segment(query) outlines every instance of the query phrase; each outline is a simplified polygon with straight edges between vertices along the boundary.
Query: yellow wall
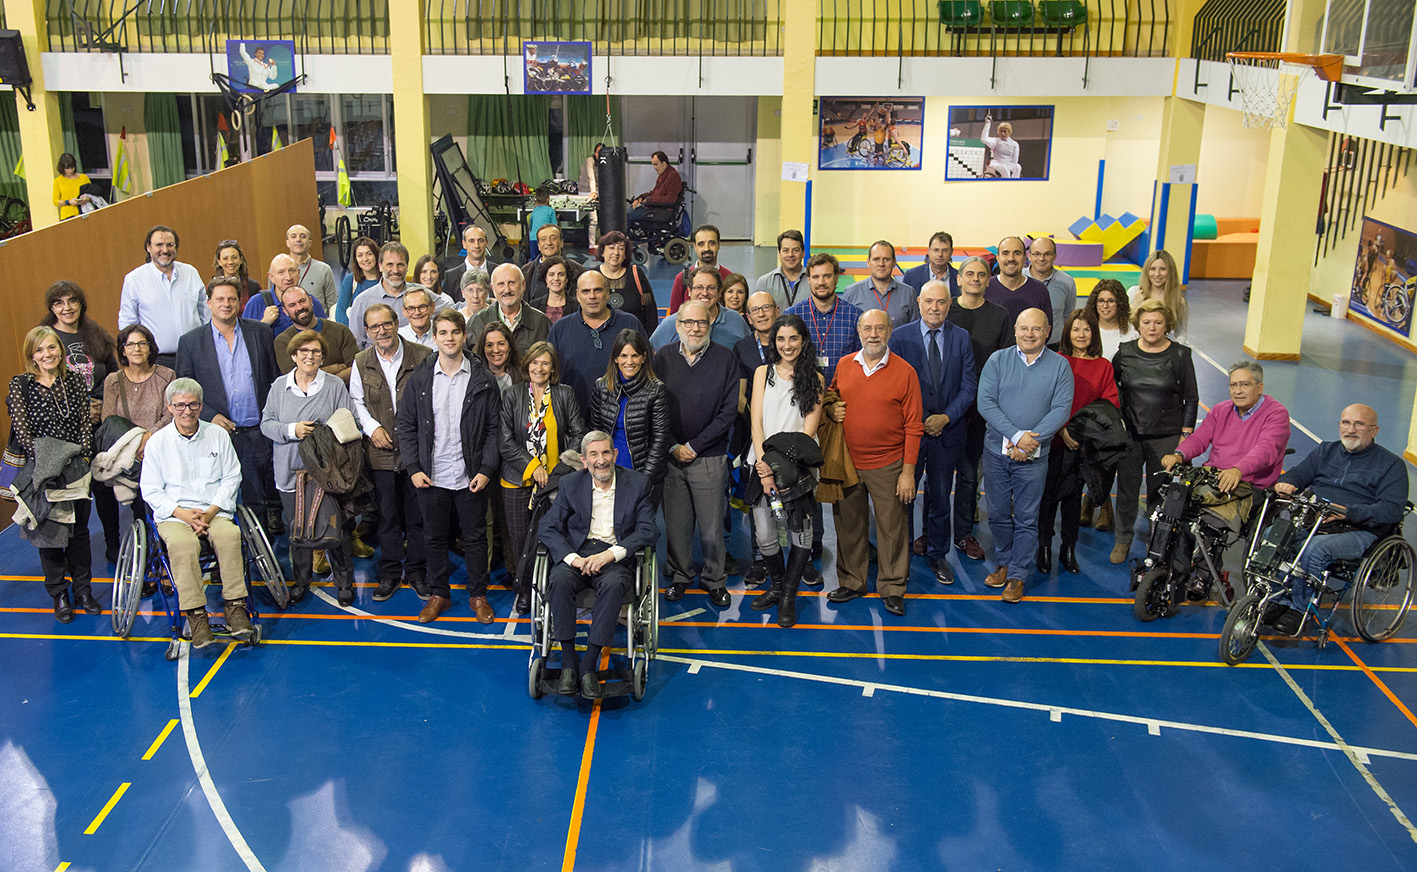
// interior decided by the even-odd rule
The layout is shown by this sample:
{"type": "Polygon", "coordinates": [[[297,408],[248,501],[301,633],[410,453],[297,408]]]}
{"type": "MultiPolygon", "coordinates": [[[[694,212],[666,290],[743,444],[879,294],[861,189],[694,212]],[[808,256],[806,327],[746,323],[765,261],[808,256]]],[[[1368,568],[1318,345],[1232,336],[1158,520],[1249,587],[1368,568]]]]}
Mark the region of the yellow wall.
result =
{"type": "Polygon", "coordinates": [[[1205,114],[1198,174],[1197,212],[1223,218],[1258,218],[1261,212],[1269,144],[1268,131],[1244,128],[1241,112],[1208,104],[1205,114]]]}
{"type": "MultiPolygon", "coordinates": [[[[918,171],[813,171],[813,238],[816,245],[849,245],[884,237],[899,245],[923,246],[932,232],[943,229],[952,233],[960,245],[992,245],[1005,235],[1036,232],[1065,232],[1070,223],[1094,212],[1098,160],[1108,161],[1103,210],[1115,216],[1127,211],[1144,217],[1150,212],[1161,119],[1162,97],[1001,100],[996,97],[939,97],[926,100],[922,169],[918,171]],[[949,105],[1055,105],[1055,124],[1049,181],[944,182],[949,105]],[[1116,133],[1105,130],[1109,119],[1120,122],[1116,133]]],[[[758,227],[759,238],[773,238],[776,229],[758,227]]]]}
{"type": "MultiPolygon", "coordinates": [[[[1353,230],[1324,256],[1313,269],[1309,289],[1310,293],[1327,301],[1334,295],[1348,292],[1352,284],[1358,249],[1358,242],[1361,229],[1361,219],[1366,216],[1410,232],[1417,232],[1417,172],[1410,172],[1404,177],[1399,177],[1387,194],[1358,217],[1353,230]]],[[[1396,334],[1379,327],[1384,334],[1398,338],[1396,334]]]]}
{"type": "MultiPolygon", "coordinates": [[[[791,184],[781,181],[782,146],[781,135],[781,97],[759,97],[758,101],[757,138],[754,149],[755,167],[755,187],[754,245],[776,246],[776,234],[785,228],[779,228],[783,186],[791,184]]],[[[812,167],[811,171],[813,179],[819,179],[822,175],[812,167]]],[[[801,184],[794,184],[793,188],[800,189],[801,184]]]]}

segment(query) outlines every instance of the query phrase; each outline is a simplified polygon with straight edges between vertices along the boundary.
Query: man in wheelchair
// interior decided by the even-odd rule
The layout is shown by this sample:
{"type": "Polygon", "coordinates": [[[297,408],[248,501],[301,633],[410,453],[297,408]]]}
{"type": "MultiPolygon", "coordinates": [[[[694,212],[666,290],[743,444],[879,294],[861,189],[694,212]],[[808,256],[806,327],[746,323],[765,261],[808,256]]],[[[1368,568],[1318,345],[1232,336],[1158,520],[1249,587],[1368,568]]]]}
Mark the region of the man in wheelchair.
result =
{"type": "Polygon", "coordinates": [[[1218,403],[1191,435],[1182,440],[1174,453],[1161,459],[1164,467],[1169,472],[1176,464],[1186,462],[1210,450],[1207,465],[1219,470],[1218,491],[1240,497],[1250,488],[1241,488],[1242,483],[1261,490],[1270,487],[1279,476],[1290,433],[1290,422],[1287,409],[1274,398],[1264,395],[1262,367],[1253,361],[1242,361],[1229,368],[1230,400],[1218,403]]]}
{"type": "Polygon", "coordinates": [[[599,698],[598,663],[603,648],[611,646],[622,604],[634,589],[636,552],[655,543],[657,535],[647,477],[639,472],[615,466],[616,452],[612,437],[603,431],[588,432],[579,445],[586,468],[561,479],[558,497],[542,522],[539,535],[554,565],[548,580],[548,599],[557,641],[563,650],[559,693],[574,694],[578,675],[581,694],[588,699],[599,698]],[[576,650],[576,596],[581,590],[591,587],[596,591],[585,659],[579,660],[576,650]]]}
{"type": "Polygon", "coordinates": [[[225,603],[225,618],[232,638],[248,642],[255,632],[247,614],[245,572],[240,531],[233,519],[242,478],[240,463],[226,429],[200,419],[204,390],[194,379],[178,378],[167,387],[164,397],[174,419],[150,438],[145,449],[140,480],[143,498],[149,507],[167,551],[172,578],[178,593],[179,605],[189,622],[192,647],[201,648],[214,641],[207,614],[200,561],[202,537],[208,541],[216,553],[225,603]]]}
{"type": "Polygon", "coordinates": [[[679,201],[683,191],[683,183],[679,174],[671,164],[666,153],[661,150],[653,153],[650,162],[656,173],[655,183],[651,191],[639,195],[631,200],[631,208],[626,216],[627,224],[635,224],[644,221],[652,208],[673,209],[679,201]]]}
{"type": "Polygon", "coordinates": [[[1379,429],[1376,411],[1367,405],[1353,404],[1343,410],[1339,424],[1339,441],[1322,443],[1297,466],[1281,475],[1275,486],[1276,493],[1287,496],[1304,489],[1333,502],[1334,513],[1327,516],[1299,560],[1303,574],[1294,574],[1290,601],[1297,613],[1288,613],[1279,619],[1281,623],[1297,621],[1311,599],[1313,583],[1322,579],[1326,568],[1336,560],[1357,560],[1389,527],[1402,521],[1409,485],[1403,459],[1374,442],[1379,429]]]}

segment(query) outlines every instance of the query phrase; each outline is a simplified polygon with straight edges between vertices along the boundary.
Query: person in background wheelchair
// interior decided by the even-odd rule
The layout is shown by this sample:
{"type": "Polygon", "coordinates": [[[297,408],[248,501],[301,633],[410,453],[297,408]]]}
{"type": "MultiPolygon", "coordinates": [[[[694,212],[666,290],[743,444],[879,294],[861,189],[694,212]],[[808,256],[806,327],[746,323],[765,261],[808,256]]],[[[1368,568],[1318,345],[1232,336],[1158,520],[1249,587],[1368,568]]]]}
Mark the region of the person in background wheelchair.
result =
{"type": "Polygon", "coordinates": [[[179,604],[189,623],[192,647],[200,649],[213,641],[202,583],[200,537],[205,537],[216,552],[223,591],[225,616],[232,638],[245,642],[254,635],[245,600],[247,591],[240,530],[233,520],[242,478],[240,462],[225,429],[200,419],[204,389],[191,378],[178,378],[168,386],[164,397],[174,419],[148,439],[141,474],[141,491],[166,546],[173,580],[178,592],[179,604]]]}
{"type": "Polygon", "coordinates": [[[598,699],[601,690],[597,674],[601,650],[612,645],[621,606],[634,590],[636,552],[643,547],[655,545],[657,534],[648,476],[633,470],[615,467],[616,451],[610,434],[598,430],[587,433],[579,444],[586,468],[561,479],[558,498],[540,525],[540,541],[545,545],[554,564],[548,579],[548,599],[558,644],[563,648],[559,694],[574,694],[578,675],[581,693],[586,699],[598,699]],[[576,594],[590,586],[597,591],[584,659],[577,658],[576,645],[576,594]]]}
{"type": "MultiPolygon", "coordinates": [[[[1304,489],[1333,502],[1334,513],[1327,517],[1301,556],[1299,565],[1305,574],[1294,573],[1290,602],[1299,613],[1306,609],[1312,595],[1311,582],[1322,578],[1327,565],[1336,560],[1359,560],[1384,529],[1401,522],[1408,493],[1408,479],[1403,459],[1374,442],[1379,429],[1377,412],[1365,404],[1352,404],[1343,410],[1339,424],[1339,440],[1322,443],[1294,468],[1284,473],[1275,485],[1276,493],[1287,496],[1304,489]]],[[[1280,618],[1280,623],[1296,621],[1300,616],[1292,613],[1280,618]]]]}

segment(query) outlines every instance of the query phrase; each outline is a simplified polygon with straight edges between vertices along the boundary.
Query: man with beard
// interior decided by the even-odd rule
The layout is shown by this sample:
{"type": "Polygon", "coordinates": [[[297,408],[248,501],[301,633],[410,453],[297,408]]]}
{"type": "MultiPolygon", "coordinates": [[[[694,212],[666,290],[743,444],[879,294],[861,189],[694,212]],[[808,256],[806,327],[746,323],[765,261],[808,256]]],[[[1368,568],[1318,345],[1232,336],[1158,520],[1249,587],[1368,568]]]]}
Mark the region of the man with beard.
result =
{"type": "MultiPolygon", "coordinates": [[[[271,327],[273,336],[278,336],[291,326],[292,321],[285,311],[282,303],[285,291],[299,285],[299,266],[290,255],[282,253],[273,258],[268,269],[269,287],[251,295],[242,312],[242,318],[261,322],[271,327]]],[[[311,298],[312,310],[317,318],[326,318],[327,312],[318,299],[311,298]]]]}
{"type": "MultiPolygon", "coordinates": [[[[408,249],[397,241],[383,244],[379,252],[379,268],[382,276],[380,284],[366,289],[357,296],[350,308],[349,321],[350,329],[361,349],[369,346],[371,341],[364,331],[363,318],[365,310],[374,303],[381,302],[393,308],[398,315],[401,327],[408,323],[403,304],[403,296],[409,290],[423,287],[417,283],[409,284],[406,279],[409,260],[408,249]]],[[[435,312],[455,305],[450,297],[430,289],[434,298],[433,305],[435,312]]]]}
{"type": "Polygon", "coordinates": [[[323,334],[328,349],[322,369],[326,372],[339,377],[348,384],[353,360],[359,349],[351,331],[346,326],[315,315],[310,295],[304,288],[297,285],[286,290],[282,296],[283,309],[292,322],[291,326],[275,338],[276,359],[282,373],[288,373],[293,369],[294,363],[288,352],[288,343],[297,333],[308,329],[323,334]]]}
{"type": "Polygon", "coordinates": [[[728,277],[732,272],[718,263],[718,256],[721,243],[719,230],[715,225],[705,224],[695,229],[692,237],[697,259],[695,263],[683,269],[675,278],[672,285],[670,303],[667,311],[672,316],[687,299],[693,298],[688,288],[691,283],[694,272],[700,269],[716,270],[721,280],[728,277]]]}
{"type": "Polygon", "coordinates": [[[1053,312],[1052,300],[1046,284],[1024,273],[1025,253],[1024,245],[1020,237],[1012,236],[1002,239],[998,245],[998,258],[999,274],[990,280],[985,293],[986,300],[1004,307],[1010,314],[1010,327],[1022,312],[1034,308],[1044,312],[1051,332],[1053,312]]]}
{"type": "Polygon", "coordinates": [[[157,364],[175,368],[177,346],[181,336],[211,319],[205,301],[206,287],[194,266],[176,261],[178,238],[174,230],[162,224],[149,229],[144,245],[146,253],[145,263],[131,271],[124,278],[120,298],[118,328],[139,323],[151,332],[157,347],[157,364]]]}

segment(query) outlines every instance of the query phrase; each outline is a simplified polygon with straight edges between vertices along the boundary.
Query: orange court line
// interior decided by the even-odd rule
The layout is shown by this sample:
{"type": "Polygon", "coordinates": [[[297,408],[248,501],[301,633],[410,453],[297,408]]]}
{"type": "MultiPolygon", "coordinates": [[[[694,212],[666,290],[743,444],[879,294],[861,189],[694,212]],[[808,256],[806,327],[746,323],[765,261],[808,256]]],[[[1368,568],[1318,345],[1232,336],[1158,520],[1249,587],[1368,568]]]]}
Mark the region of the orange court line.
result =
{"type": "Polygon", "coordinates": [[[1417,719],[1412,712],[1389,688],[1375,673],[1372,669],[1368,667],[1342,639],[1333,639],[1339,646],[1359,668],[1377,687],[1406,717],[1413,725],[1417,727],[1417,719]]]}
{"type": "MultiPolygon", "coordinates": [[[[574,868],[590,772],[593,760],[594,748],[601,708],[601,699],[596,699],[593,704],[584,747],[563,858],[562,872],[571,872],[574,868]]],[[[599,667],[604,668],[608,664],[609,650],[602,652],[599,667]]]]}

